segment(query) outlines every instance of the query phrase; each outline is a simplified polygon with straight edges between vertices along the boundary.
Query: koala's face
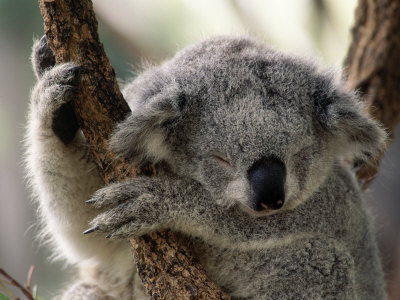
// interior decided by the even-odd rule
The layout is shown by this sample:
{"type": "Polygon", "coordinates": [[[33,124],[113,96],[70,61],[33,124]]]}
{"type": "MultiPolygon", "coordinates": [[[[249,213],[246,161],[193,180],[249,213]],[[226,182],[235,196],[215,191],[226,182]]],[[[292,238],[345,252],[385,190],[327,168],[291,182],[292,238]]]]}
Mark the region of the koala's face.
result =
{"type": "Polygon", "coordinates": [[[199,181],[224,205],[240,204],[245,209],[256,214],[267,214],[282,208],[292,208],[306,198],[324,178],[333,158],[328,148],[329,138],[322,131],[321,125],[315,119],[314,114],[308,78],[302,75],[302,80],[298,82],[296,66],[288,65],[285,71],[282,65],[272,66],[269,73],[264,72],[264,77],[259,76],[260,68],[265,68],[263,62],[256,61],[251,65],[240,56],[229,62],[230,66],[219,66],[203,65],[196,70],[201,74],[204,67],[203,76],[192,78],[180,90],[186,99],[185,113],[166,138],[166,143],[174,153],[166,158],[177,174],[191,177],[199,181]]]}
{"type": "Polygon", "coordinates": [[[363,116],[353,95],[343,92],[342,88],[333,82],[332,76],[318,72],[314,65],[294,57],[287,56],[244,38],[221,37],[210,39],[182,51],[173,59],[158,68],[146,72],[124,91],[131,104],[133,112],[118,128],[111,142],[114,148],[123,155],[139,160],[164,161],[180,176],[186,176],[198,181],[223,205],[241,205],[245,210],[262,216],[284,208],[293,208],[307,199],[322,183],[338,155],[349,151],[360,157],[371,155],[378,151],[384,139],[384,133],[374,122],[363,116]]]}

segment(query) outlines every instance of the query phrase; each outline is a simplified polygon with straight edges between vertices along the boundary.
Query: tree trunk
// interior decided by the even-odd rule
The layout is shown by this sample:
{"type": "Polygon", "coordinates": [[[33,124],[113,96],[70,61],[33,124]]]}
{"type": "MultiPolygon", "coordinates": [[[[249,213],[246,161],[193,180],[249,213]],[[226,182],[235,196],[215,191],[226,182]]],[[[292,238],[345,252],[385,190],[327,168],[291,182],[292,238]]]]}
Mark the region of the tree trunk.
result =
{"type": "MultiPolygon", "coordinates": [[[[346,59],[344,64],[347,75],[347,83],[349,88],[358,90],[366,101],[372,116],[386,127],[390,140],[393,138],[394,129],[400,117],[400,0],[360,0],[355,15],[355,22],[352,32],[352,42],[346,59]]],[[[364,165],[356,174],[365,187],[373,179],[377,172],[378,168],[378,160],[371,160],[369,164],[364,165]]]]}
{"type": "MultiPolygon", "coordinates": [[[[141,173],[154,174],[156,170],[152,165],[141,169],[132,167],[121,159],[117,159],[108,149],[107,141],[115,124],[123,119],[130,111],[119,89],[115,79],[115,74],[105,54],[103,46],[99,40],[97,29],[97,23],[90,0],[38,0],[44,21],[44,28],[48,43],[55,55],[57,63],[73,62],[85,68],[80,88],[80,95],[73,103],[79,124],[87,140],[94,161],[98,167],[100,173],[106,183],[118,180],[123,180],[141,173]]],[[[182,240],[178,235],[167,231],[130,239],[132,244],[139,274],[152,299],[229,299],[230,297],[224,293],[211,281],[207,278],[201,265],[192,256],[182,240]]]]}

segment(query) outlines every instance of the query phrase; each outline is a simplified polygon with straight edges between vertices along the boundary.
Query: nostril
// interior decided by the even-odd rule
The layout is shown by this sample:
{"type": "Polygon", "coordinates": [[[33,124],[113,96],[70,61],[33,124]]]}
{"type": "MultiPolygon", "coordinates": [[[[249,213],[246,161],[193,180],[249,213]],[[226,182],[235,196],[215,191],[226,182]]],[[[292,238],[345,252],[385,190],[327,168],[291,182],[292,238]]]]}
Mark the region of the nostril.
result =
{"type": "Polygon", "coordinates": [[[285,196],[284,188],[286,176],[286,169],[284,164],[280,160],[274,159],[262,159],[253,164],[253,166],[248,170],[248,175],[252,191],[251,201],[251,205],[254,210],[259,211],[270,209],[276,210],[281,208],[284,204],[285,196]]]}
{"type": "Polygon", "coordinates": [[[272,193],[265,194],[263,193],[253,193],[252,200],[252,205],[254,210],[259,211],[265,210],[268,209],[273,210],[277,210],[281,208],[284,204],[284,195],[283,190],[276,194],[276,190],[272,193]]]}
{"type": "Polygon", "coordinates": [[[276,205],[276,209],[278,209],[282,207],[284,203],[284,201],[283,200],[279,200],[275,203],[276,205]]]}
{"type": "Polygon", "coordinates": [[[280,199],[279,200],[273,201],[261,202],[261,207],[263,207],[265,209],[270,209],[275,210],[279,209],[283,206],[284,202],[284,200],[280,199]]]}

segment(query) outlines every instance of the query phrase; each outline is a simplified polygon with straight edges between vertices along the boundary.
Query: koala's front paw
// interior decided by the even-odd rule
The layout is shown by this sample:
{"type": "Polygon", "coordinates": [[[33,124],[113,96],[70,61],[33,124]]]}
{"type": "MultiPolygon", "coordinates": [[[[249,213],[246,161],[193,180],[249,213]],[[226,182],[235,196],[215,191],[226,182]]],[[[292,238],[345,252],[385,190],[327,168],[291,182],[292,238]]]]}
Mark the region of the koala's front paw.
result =
{"type": "Polygon", "coordinates": [[[56,136],[65,144],[69,144],[73,139],[79,127],[71,102],[75,96],[77,92],[80,76],[84,69],[71,63],[67,63],[55,67],[46,71],[37,84],[32,94],[33,109],[40,120],[42,125],[46,127],[50,127],[56,136]]]}
{"type": "Polygon", "coordinates": [[[164,221],[168,219],[168,193],[155,183],[154,179],[149,177],[140,177],[127,182],[111,184],[97,191],[90,200],[85,203],[92,204],[97,208],[101,208],[115,204],[118,204],[109,210],[97,216],[91,223],[92,227],[83,233],[87,234],[95,231],[100,232],[108,233],[107,238],[125,238],[131,236],[138,236],[161,228],[164,221]]]}

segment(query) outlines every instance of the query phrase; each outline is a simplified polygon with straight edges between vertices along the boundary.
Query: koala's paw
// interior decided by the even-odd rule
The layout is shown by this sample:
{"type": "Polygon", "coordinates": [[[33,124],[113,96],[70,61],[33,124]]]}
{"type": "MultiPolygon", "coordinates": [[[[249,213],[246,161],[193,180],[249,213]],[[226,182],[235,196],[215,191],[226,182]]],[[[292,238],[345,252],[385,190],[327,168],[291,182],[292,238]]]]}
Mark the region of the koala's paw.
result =
{"type": "Polygon", "coordinates": [[[54,67],[55,63],[55,57],[52,50],[50,48],[47,43],[47,41],[46,36],[44,36],[38,41],[34,43],[32,54],[32,62],[34,71],[37,77],[37,78],[41,78],[45,71],[54,67]]]}
{"type": "Polygon", "coordinates": [[[96,217],[91,223],[92,227],[84,232],[86,234],[93,232],[100,232],[107,233],[107,238],[125,238],[131,236],[139,236],[161,228],[164,221],[168,219],[168,196],[153,180],[155,179],[148,177],[140,177],[128,182],[111,184],[97,191],[90,200],[85,203],[92,204],[97,208],[101,208],[116,204],[112,208],[96,217]]]}
{"type": "Polygon", "coordinates": [[[56,136],[65,144],[71,143],[79,127],[71,102],[78,91],[78,87],[80,76],[85,69],[71,63],[67,63],[55,67],[46,71],[37,84],[32,94],[33,108],[44,126],[50,127],[56,136]]]}

